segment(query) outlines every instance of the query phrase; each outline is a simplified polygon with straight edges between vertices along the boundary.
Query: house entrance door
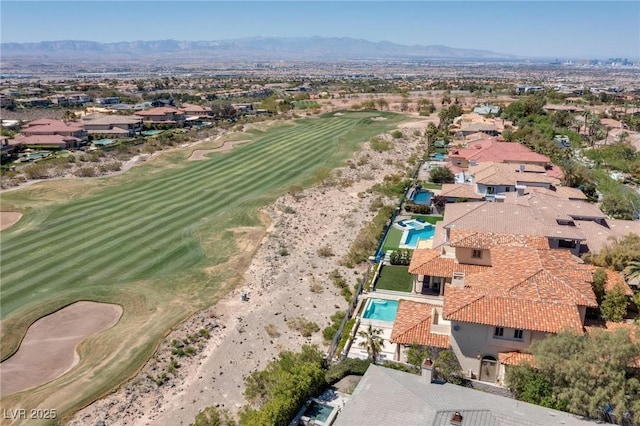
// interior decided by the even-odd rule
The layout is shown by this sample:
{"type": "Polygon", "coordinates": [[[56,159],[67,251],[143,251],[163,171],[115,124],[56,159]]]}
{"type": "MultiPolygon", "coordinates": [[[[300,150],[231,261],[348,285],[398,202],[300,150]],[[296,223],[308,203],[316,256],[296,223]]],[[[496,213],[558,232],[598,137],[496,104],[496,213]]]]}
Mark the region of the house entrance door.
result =
{"type": "Polygon", "coordinates": [[[480,373],[479,380],[482,381],[494,383],[496,379],[497,375],[497,361],[495,357],[491,356],[486,356],[481,359],[480,373]]]}

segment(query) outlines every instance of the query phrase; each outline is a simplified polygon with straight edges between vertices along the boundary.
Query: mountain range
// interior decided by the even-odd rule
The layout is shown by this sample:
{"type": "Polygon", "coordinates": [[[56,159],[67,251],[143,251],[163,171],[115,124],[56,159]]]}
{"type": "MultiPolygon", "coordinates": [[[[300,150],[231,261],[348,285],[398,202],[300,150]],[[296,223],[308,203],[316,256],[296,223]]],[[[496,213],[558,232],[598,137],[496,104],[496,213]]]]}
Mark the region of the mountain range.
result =
{"type": "Polygon", "coordinates": [[[34,43],[0,43],[0,51],[4,59],[26,57],[53,60],[62,60],[81,57],[87,59],[93,57],[121,59],[137,59],[167,57],[172,59],[231,60],[345,60],[408,59],[463,60],[511,60],[519,58],[514,55],[494,52],[486,50],[454,48],[440,45],[417,45],[409,46],[384,41],[378,42],[342,37],[305,37],[295,38],[273,37],[255,37],[250,38],[209,41],[182,41],[172,40],[138,41],[104,43],[89,41],[66,40],[62,41],[46,41],[34,43]]]}

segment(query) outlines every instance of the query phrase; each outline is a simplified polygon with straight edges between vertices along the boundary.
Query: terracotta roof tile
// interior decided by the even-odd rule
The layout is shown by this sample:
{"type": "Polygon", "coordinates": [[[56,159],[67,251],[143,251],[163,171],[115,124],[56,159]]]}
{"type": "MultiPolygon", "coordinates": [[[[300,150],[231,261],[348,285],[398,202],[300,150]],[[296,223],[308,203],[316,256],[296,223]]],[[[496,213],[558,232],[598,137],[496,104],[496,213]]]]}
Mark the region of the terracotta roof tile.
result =
{"type": "Polygon", "coordinates": [[[424,346],[447,348],[449,347],[449,335],[431,333],[432,314],[433,310],[437,306],[426,303],[422,303],[405,300],[400,300],[390,340],[390,342],[408,345],[413,344],[424,346]]]}
{"type": "Polygon", "coordinates": [[[440,250],[434,249],[415,249],[409,267],[409,273],[420,275],[430,275],[444,277],[451,277],[454,272],[462,272],[466,275],[482,272],[490,268],[489,266],[464,264],[458,262],[455,258],[447,257],[441,257],[440,250]]]}
{"type": "Polygon", "coordinates": [[[476,249],[489,249],[498,245],[510,245],[525,246],[533,248],[548,249],[549,247],[548,239],[546,237],[530,235],[507,234],[457,229],[450,230],[450,240],[449,245],[453,247],[460,247],[476,249]]]}
{"type": "Polygon", "coordinates": [[[490,161],[497,162],[550,163],[549,157],[534,152],[525,146],[521,144],[513,142],[500,142],[494,139],[486,139],[470,143],[468,148],[458,149],[452,150],[449,154],[449,158],[464,158],[468,160],[474,160],[478,162],[486,162],[490,161]]]}
{"type": "Polygon", "coordinates": [[[519,365],[525,362],[532,366],[536,367],[535,366],[534,356],[531,354],[514,351],[510,352],[498,352],[498,358],[499,362],[504,365],[519,365]]]}
{"type": "Polygon", "coordinates": [[[441,190],[440,195],[446,197],[453,197],[460,198],[475,199],[482,200],[483,196],[476,193],[472,185],[460,184],[443,184],[441,190]]]}

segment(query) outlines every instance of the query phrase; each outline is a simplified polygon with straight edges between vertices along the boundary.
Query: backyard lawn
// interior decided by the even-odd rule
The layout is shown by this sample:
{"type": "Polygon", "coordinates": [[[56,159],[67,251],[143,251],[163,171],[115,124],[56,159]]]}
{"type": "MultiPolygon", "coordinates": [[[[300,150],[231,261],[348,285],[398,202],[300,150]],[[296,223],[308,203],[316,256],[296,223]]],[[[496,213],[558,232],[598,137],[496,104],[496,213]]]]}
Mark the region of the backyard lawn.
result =
{"type": "Polygon", "coordinates": [[[375,287],[376,289],[380,289],[404,292],[411,292],[413,285],[413,276],[408,273],[408,267],[404,266],[391,266],[385,265],[381,271],[375,287]]]}
{"type": "Polygon", "coordinates": [[[412,214],[411,219],[423,219],[427,222],[435,225],[437,222],[443,220],[443,216],[437,216],[417,215],[413,215],[412,214]]]}
{"type": "Polygon", "coordinates": [[[382,247],[382,251],[385,252],[389,250],[398,250],[399,246],[403,233],[404,232],[392,226],[387,235],[382,247]]]}

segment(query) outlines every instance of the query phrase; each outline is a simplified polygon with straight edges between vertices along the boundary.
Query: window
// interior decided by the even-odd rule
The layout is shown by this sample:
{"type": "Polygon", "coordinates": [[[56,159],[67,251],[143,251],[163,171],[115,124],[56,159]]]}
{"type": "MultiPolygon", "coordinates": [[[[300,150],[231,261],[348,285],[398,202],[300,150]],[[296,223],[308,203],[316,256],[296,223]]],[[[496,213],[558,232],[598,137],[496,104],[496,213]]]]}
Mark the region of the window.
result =
{"type": "Polygon", "coordinates": [[[483,258],[482,257],[482,250],[477,249],[473,249],[475,250],[472,250],[472,258],[479,259],[483,258]]]}
{"type": "Polygon", "coordinates": [[[514,332],[514,339],[521,340],[523,339],[523,330],[521,329],[515,329],[514,332]]]}
{"type": "Polygon", "coordinates": [[[504,334],[504,328],[502,327],[495,327],[494,332],[494,336],[497,337],[502,337],[504,334]]]}
{"type": "Polygon", "coordinates": [[[495,188],[492,186],[488,186],[487,189],[486,193],[490,195],[494,194],[495,188]]]}

